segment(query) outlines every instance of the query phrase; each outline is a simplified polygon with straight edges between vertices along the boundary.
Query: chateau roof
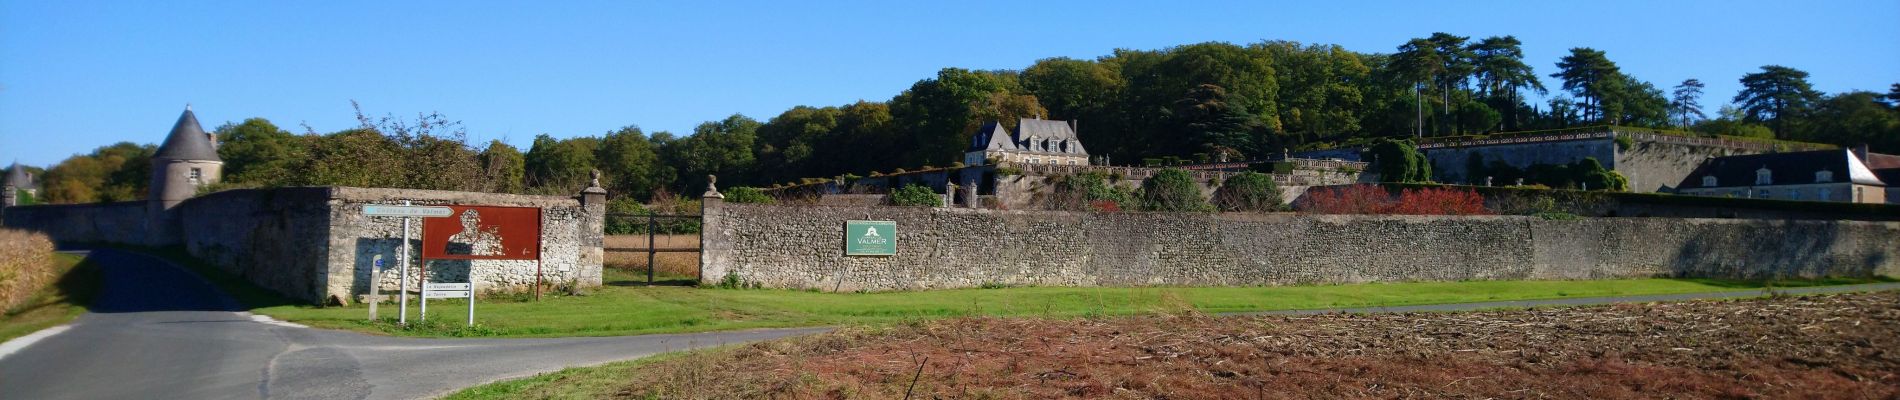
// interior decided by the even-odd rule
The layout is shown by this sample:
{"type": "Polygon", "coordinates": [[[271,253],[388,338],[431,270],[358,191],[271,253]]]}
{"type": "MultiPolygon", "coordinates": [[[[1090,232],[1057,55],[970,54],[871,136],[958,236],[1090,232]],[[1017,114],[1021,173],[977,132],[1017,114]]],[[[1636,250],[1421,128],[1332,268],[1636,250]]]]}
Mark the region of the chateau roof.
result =
{"type": "Polygon", "coordinates": [[[16,161],[11,166],[8,173],[5,178],[4,183],[0,185],[7,185],[22,189],[33,189],[38,187],[32,180],[32,177],[27,173],[24,167],[16,161]]]}
{"type": "Polygon", "coordinates": [[[1680,182],[1677,188],[1738,187],[1852,182],[1858,184],[1886,186],[1863,161],[1848,149],[1826,150],[1730,156],[1712,158],[1703,162],[1680,182]],[[1767,185],[1756,185],[1757,171],[1763,168],[1769,169],[1771,183],[1767,185]],[[1817,182],[1816,173],[1820,171],[1831,171],[1833,178],[1828,182],[1817,182]],[[1717,186],[1703,186],[1702,179],[1707,176],[1716,176],[1717,186]]]}
{"type": "Polygon", "coordinates": [[[1015,150],[1016,146],[1012,141],[1010,132],[997,122],[992,121],[985,124],[977,130],[970,147],[967,151],[973,152],[991,150],[1015,150]]]}
{"type": "Polygon", "coordinates": [[[153,157],[155,159],[190,160],[221,161],[206,134],[195,117],[194,113],[187,107],[153,157]]]}
{"type": "Polygon", "coordinates": [[[1018,130],[1013,134],[996,122],[988,122],[978,129],[967,152],[996,150],[1088,156],[1072,126],[1065,121],[1023,118],[1019,119],[1018,130]]]}

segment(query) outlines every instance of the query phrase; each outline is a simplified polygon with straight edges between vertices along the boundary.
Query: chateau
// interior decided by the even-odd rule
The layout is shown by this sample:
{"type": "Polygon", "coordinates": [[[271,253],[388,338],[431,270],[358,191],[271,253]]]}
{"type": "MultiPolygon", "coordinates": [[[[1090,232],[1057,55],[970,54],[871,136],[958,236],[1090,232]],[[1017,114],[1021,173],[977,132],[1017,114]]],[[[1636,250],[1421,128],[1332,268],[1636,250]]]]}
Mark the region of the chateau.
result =
{"type": "Polygon", "coordinates": [[[971,146],[965,153],[964,164],[970,166],[980,166],[988,164],[992,159],[996,162],[1044,165],[1090,165],[1089,156],[1076,134],[1074,121],[1044,120],[1039,117],[1034,119],[1024,118],[1018,121],[1017,132],[1013,134],[998,122],[985,123],[975,134],[971,146]]]}

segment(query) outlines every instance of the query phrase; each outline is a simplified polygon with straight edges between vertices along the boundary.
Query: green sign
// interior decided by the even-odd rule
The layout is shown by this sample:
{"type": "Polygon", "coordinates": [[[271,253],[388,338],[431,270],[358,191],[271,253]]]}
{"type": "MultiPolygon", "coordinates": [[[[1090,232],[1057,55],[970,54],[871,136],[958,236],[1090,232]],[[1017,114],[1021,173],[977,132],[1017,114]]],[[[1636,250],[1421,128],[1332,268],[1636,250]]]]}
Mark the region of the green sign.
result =
{"type": "Polygon", "coordinates": [[[847,256],[886,256],[895,255],[896,249],[896,226],[894,221],[872,221],[850,220],[846,222],[845,237],[845,248],[847,256]]]}

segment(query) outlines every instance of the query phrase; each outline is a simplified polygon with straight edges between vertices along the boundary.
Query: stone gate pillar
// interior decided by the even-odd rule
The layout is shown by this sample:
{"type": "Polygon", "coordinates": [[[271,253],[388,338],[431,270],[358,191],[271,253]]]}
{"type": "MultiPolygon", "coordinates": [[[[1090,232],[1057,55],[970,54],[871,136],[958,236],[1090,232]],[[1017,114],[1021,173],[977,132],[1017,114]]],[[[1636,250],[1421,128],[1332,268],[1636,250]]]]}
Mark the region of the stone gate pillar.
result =
{"type": "Polygon", "coordinates": [[[600,186],[599,179],[600,174],[598,170],[593,170],[590,186],[584,189],[577,195],[585,214],[581,223],[580,242],[580,253],[577,267],[583,271],[580,284],[596,286],[603,284],[603,278],[600,274],[604,265],[604,219],[607,212],[607,191],[600,186]],[[590,270],[593,276],[587,276],[590,270]]]}
{"type": "Polygon", "coordinates": [[[716,176],[708,176],[709,180],[707,189],[702,195],[701,206],[700,281],[701,285],[711,285],[718,282],[727,275],[731,267],[731,233],[724,219],[724,196],[716,190],[716,176]]]}

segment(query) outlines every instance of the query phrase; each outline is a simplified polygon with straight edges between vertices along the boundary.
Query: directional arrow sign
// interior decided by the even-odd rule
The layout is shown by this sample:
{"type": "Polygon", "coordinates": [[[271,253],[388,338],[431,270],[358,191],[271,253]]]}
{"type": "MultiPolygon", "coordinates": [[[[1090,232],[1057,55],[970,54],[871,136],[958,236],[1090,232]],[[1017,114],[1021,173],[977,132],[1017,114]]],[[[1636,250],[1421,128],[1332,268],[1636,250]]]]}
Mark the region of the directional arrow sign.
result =
{"type": "Polygon", "coordinates": [[[434,206],[375,205],[364,205],[364,215],[375,217],[448,217],[453,215],[453,211],[450,207],[434,206]]]}

